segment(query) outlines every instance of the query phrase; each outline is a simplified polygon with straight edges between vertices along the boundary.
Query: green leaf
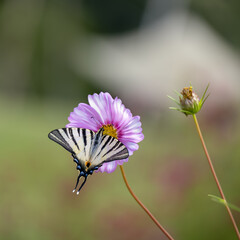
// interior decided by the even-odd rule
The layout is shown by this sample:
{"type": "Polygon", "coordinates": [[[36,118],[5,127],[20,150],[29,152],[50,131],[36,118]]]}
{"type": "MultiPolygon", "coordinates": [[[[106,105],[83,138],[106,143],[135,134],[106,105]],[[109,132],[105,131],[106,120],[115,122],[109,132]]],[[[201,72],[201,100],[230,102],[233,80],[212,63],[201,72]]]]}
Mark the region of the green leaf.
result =
{"type": "MultiPolygon", "coordinates": [[[[202,97],[203,100],[209,87],[210,83],[209,82],[206,88],[202,97]]],[[[208,97],[207,95],[206,99],[208,97]]]]}
{"type": "Polygon", "coordinates": [[[182,97],[182,95],[178,92],[175,90],[174,92],[180,97],[182,97]]]}
{"type": "Polygon", "coordinates": [[[174,102],[180,106],[180,104],[177,100],[170,96],[168,94],[167,97],[174,101],[174,102]]]}
{"type": "Polygon", "coordinates": [[[209,87],[210,83],[209,83],[206,88],[201,99],[200,98],[201,107],[203,105],[206,100],[209,96],[211,94],[209,94],[205,97],[206,94],[209,87]]]}
{"type": "Polygon", "coordinates": [[[240,212],[240,208],[230,203],[228,203],[223,199],[214,195],[208,194],[208,195],[211,199],[212,200],[218,203],[222,204],[226,206],[226,205],[230,208],[236,211],[240,212]]]}

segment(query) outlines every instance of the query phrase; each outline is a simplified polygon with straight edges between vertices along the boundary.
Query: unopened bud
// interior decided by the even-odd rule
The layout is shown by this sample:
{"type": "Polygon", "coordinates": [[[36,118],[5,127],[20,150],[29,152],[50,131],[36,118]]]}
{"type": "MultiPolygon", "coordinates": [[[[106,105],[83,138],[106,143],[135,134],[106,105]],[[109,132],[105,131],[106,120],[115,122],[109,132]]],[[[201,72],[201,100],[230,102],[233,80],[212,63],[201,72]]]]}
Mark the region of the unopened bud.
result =
{"type": "Polygon", "coordinates": [[[187,111],[194,114],[198,112],[200,110],[199,107],[200,107],[199,105],[200,101],[199,98],[196,93],[194,93],[191,86],[189,87],[187,87],[183,88],[182,93],[181,91],[182,97],[179,97],[181,109],[185,111],[187,111]]]}
{"type": "Polygon", "coordinates": [[[170,108],[176,110],[183,112],[186,116],[195,114],[201,110],[203,104],[207,98],[208,96],[205,99],[205,95],[207,91],[208,87],[206,88],[204,93],[201,99],[199,99],[199,98],[195,92],[193,91],[192,86],[188,87],[184,87],[181,93],[177,93],[179,96],[179,101],[176,100],[171,97],[168,98],[170,98],[178,104],[180,108],[170,108]]]}

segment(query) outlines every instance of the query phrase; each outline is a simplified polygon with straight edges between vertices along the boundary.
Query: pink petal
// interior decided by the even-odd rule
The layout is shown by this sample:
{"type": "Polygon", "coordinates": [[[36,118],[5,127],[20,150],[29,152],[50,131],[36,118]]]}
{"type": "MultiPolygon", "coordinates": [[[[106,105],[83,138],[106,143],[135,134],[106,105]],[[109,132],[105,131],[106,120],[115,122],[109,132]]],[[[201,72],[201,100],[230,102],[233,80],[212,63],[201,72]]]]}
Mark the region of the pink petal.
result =
{"type": "Polygon", "coordinates": [[[128,124],[127,126],[126,126],[120,131],[119,136],[119,140],[123,142],[130,142],[137,143],[143,140],[144,139],[144,135],[142,134],[142,130],[141,126],[140,117],[138,116],[134,116],[128,124]]]}
{"type": "Polygon", "coordinates": [[[122,165],[124,162],[128,162],[128,157],[127,159],[119,160],[116,161],[118,165],[122,165]]]}
{"type": "Polygon", "coordinates": [[[99,95],[97,94],[89,95],[88,98],[89,103],[92,108],[94,108],[99,115],[101,119],[101,122],[106,125],[107,124],[111,124],[112,122],[112,115],[111,106],[113,102],[113,99],[109,93],[102,93],[102,91],[99,95]]]}
{"type": "Polygon", "coordinates": [[[142,130],[141,127],[140,117],[138,116],[134,116],[136,117],[132,117],[128,124],[128,125],[125,126],[124,129],[121,130],[124,132],[126,132],[138,129],[141,130],[142,130]]]}
{"type": "Polygon", "coordinates": [[[119,132],[123,128],[131,121],[132,115],[130,110],[125,108],[125,106],[123,105],[121,100],[117,98],[115,98],[112,106],[112,110],[113,122],[112,120],[113,125],[118,129],[119,132]]]}
{"type": "Polygon", "coordinates": [[[134,133],[130,133],[128,134],[127,134],[119,136],[119,141],[121,141],[123,143],[129,142],[138,143],[144,139],[144,135],[141,133],[136,134],[134,133]]]}
{"type": "Polygon", "coordinates": [[[113,173],[111,172],[115,171],[116,167],[117,167],[117,163],[116,161],[111,161],[113,162],[104,163],[97,171],[97,172],[101,172],[104,173],[102,172],[113,173]]]}
{"type": "Polygon", "coordinates": [[[102,127],[101,117],[99,115],[96,111],[95,109],[88,105],[83,103],[81,103],[77,106],[79,107],[74,108],[74,111],[70,113],[70,115],[68,119],[70,123],[65,126],[67,127],[73,127],[86,128],[95,131],[102,127]]]}
{"type": "Polygon", "coordinates": [[[127,143],[122,142],[127,148],[129,152],[130,157],[132,155],[134,151],[138,150],[139,147],[138,144],[130,142],[125,142],[127,143]]]}

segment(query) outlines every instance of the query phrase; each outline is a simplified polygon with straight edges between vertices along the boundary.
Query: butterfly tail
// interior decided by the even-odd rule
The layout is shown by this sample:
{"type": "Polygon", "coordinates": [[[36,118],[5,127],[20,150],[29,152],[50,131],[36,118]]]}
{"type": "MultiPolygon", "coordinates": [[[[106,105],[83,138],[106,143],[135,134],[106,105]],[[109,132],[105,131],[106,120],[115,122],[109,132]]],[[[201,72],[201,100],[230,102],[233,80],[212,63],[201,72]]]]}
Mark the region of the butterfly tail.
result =
{"type": "Polygon", "coordinates": [[[87,176],[85,176],[85,178],[83,182],[77,192],[77,196],[78,195],[80,191],[86,182],[87,178],[87,176]]]}

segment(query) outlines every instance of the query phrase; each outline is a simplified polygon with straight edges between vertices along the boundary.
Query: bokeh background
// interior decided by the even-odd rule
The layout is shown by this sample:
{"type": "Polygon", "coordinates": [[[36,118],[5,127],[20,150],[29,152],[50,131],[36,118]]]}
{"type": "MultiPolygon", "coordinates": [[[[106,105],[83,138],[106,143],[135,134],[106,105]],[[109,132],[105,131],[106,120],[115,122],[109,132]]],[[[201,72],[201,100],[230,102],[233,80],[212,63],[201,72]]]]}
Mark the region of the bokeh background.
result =
{"type": "MultiPolygon", "coordinates": [[[[134,191],[160,222],[178,240],[200,240],[204,239],[231,240],[237,239],[224,206],[210,200],[208,194],[219,195],[200,143],[192,118],[167,108],[175,105],[166,95],[175,96],[174,90],[180,90],[191,82],[200,97],[208,83],[210,95],[202,110],[198,115],[200,124],[222,186],[229,201],[240,207],[240,128],[239,123],[240,29],[240,1],[172,0],[59,0],[0,0],[0,7],[0,190],[0,239],[23,240],[128,239],[166,239],[130,196],[124,185],[119,168],[112,174],[94,174],[88,181],[78,197],[71,193],[78,175],[69,153],[46,138],[49,131],[66,126],[68,115],[79,102],[87,102],[87,95],[102,91],[109,91],[113,97],[118,96],[134,115],[140,115],[145,138],[139,149],[124,166],[128,180],[134,191]]],[[[234,212],[237,223],[240,227],[240,213],[234,212]]]]}

